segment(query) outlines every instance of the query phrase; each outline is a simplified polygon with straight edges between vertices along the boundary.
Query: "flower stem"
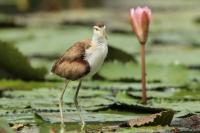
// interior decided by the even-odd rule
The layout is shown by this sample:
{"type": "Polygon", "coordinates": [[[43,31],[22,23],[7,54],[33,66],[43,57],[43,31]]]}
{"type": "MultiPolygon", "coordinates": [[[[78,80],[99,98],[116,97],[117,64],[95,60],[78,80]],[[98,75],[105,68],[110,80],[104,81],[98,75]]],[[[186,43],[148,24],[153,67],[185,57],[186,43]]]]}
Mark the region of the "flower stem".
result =
{"type": "Polygon", "coordinates": [[[141,72],[142,76],[142,82],[141,80],[142,84],[141,82],[142,88],[142,103],[145,104],[147,103],[147,99],[146,88],[146,76],[145,67],[146,69],[145,64],[145,44],[142,44],[141,42],[141,68],[142,74],[141,72]]]}

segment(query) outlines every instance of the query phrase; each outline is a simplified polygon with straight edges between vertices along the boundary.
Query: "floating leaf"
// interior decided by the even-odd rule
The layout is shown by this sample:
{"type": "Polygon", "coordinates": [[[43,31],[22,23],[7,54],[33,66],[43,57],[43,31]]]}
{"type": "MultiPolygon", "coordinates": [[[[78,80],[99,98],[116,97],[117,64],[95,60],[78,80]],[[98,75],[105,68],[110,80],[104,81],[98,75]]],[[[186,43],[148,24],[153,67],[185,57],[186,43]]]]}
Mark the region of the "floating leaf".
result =
{"type": "MultiPolygon", "coordinates": [[[[147,91],[148,97],[150,99],[158,99],[176,101],[174,100],[178,101],[183,100],[187,102],[188,101],[196,101],[200,100],[200,95],[199,90],[193,90],[193,91],[183,88],[179,89],[181,88],[169,88],[167,89],[166,89],[162,91],[151,90],[147,91]]],[[[128,97],[129,96],[136,99],[141,99],[141,92],[129,91],[127,93],[128,97]]]]}
{"type": "Polygon", "coordinates": [[[136,62],[136,58],[135,60],[134,57],[130,54],[129,54],[126,52],[122,50],[112,46],[108,45],[108,50],[109,50],[108,54],[106,58],[106,61],[120,60],[118,61],[123,62],[128,62],[133,61],[131,62],[136,62]]]}
{"type": "Polygon", "coordinates": [[[0,69],[4,71],[6,72],[4,73],[8,73],[8,77],[17,78],[19,78],[25,80],[44,80],[44,77],[46,73],[46,69],[44,68],[37,68],[37,69],[32,67],[28,61],[28,59],[18,51],[19,50],[12,45],[4,42],[0,41],[0,65],[1,63],[0,69]]]}
{"type": "MultiPolygon", "coordinates": [[[[147,80],[150,82],[161,82],[170,84],[171,83],[179,85],[182,84],[186,83],[188,81],[189,75],[187,68],[183,66],[171,65],[165,65],[151,64],[147,64],[147,80]]],[[[134,81],[140,81],[141,75],[140,69],[141,70],[140,65],[132,62],[124,63],[119,62],[117,61],[113,61],[115,62],[111,62],[105,63],[99,73],[99,75],[103,77],[108,80],[115,81],[120,81],[124,79],[128,79],[134,81]]]]}
{"type": "Polygon", "coordinates": [[[128,121],[124,123],[120,124],[120,127],[137,127],[147,125],[161,125],[163,126],[168,125],[170,124],[172,119],[174,115],[174,112],[169,110],[167,111],[165,111],[158,113],[147,116],[141,117],[143,118],[133,119],[128,121]]]}
{"type": "MultiPolygon", "coordinates": [[[[108,113],[96,113],[86,112],[82,112],[82,114],[87,124],[88,123],[102,123],[111,122],[118,123],[126,121],[131,118],[135,118],[139,116],[129,115],[112,114],[108,113]]],[[[37,113],[35,114],[36,118],[37,118],[46,122],[51,123],[60,123],[60,113],[58,112],[56,113],[37,113]]],[[[69,123],[73,123],[80,122],[80,119],[78,114],[76,113],[78,112],[64,112],[64,121],[69,123]]]]}
{"type": "Polygon", "coordinates": [[[131,119],[127,121],[117,125],[111,126],[107,126],[103,128],[103,131],[115,131],[121,129],[119,128],[129,127],[133,127],[131,128],[135,127],[148,126],[159,126],[159,125],[163,126],[170,125],[171,122],[174,115],[174,111],[170,110],[165,110],[167,111],[162,111],[162,112],[146,116],[137,118],[138,119],[131,119]]]}
{"type": "Polygon", "coordinates": [[[147,106],[138,104],[129,104],[117,102],[118,103],[111,104],[102,108],[100,108],[97,110],[95,111],[101,111],[110,110],[108,109],[113,110],[126,112],[139,113],[156,113],[166,110],[165,108],[159,108],[147,106]]]}
{"type": "Polygon", "coordinates": [[[28,90],[36,88],[47,87],[49,88],[58,87],[62,85],[62,83],[50,82],[46,82],[30,81],[14,80],[0,80],[0,90],[7,89],[13,89],[24,90],[28,90]]]}
{"type": "Polygon", "coordinates": [[[191,112],[199,112],[200,108],[199,103],[199,101],[189,101],[179,100],[181,101],[174,100],[176,101],[170,100],[165,100],[159,99],[161,100],[152,100],[152,105],[158,107],[164,108],[165,107],[172,109],[176,111],[181,111],[190,113],[191,112]]]}
{"type": "MultiPolygon", "coordinates": [[[[146,56],[146,63],[148,64],[154,62],[157,64],[164,65],[172,65],[170,64],[178,65],[182,65],[186,66],[193,65],[199,65],[200,62],[198,58],[200,55],[200,49],[195,47],[180,45],[181,46],[168,45],[164,46],[163,45],[159,46],[153,46],[148,49],[152,52],[146,56]],[[163,60],[164,58],[164,62],[163,60]]],[[[137,60],[140,60],[140,57],[138,57],[137,60]]]]}

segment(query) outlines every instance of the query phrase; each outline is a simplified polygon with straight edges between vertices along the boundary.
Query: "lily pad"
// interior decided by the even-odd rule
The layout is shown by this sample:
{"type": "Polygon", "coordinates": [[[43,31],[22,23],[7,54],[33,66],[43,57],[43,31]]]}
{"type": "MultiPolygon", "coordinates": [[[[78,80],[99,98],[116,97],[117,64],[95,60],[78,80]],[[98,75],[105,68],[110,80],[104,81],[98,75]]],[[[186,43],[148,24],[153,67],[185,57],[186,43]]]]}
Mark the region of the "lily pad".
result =
{"type": "MultiPolygon", "coordinates": [[[[123,122],[130,119],[131,118],[135,118],[138,116],[130,115],[122,115],[116,114],[96,113],[86,112],[82,112],[82,116],[83,115],[86,122],[87,123],[105,123],[109,122],[118,123],[123,122]]],[[[43,120],[50,123],[60,123],[60,114],[58,113],[37,113],[36,116],[38,116],[43,120]]],[[[77,113],[75,112],[65,112],[64,115],[64,121],[68,123],[75,123],[80,122],[80,119],[77,113]]]]}
{"type": "Polygon", "coordinates": [[[163,126],[168,125],[170,124],[174,114],[174,112],[169,110],[167,111],[165,111],[158,113],[147,116],[141,117],[136,119],[132,119],[118,125],[105,127],[103,130],[112,131],[119,130],[120,128],[129,127],[138,127],[146,125],[146,126],[157,125],[155,126],[161,125],[163,126]]]}
{"type": "Polygon", "coordinates": [[[168,125],[170,124],[172,119],[174,115],[174,113],[175,112],[171,111],[167,110],[169,111],[164,111],[159,113],[153,114],[152,115],[143,117],[144,118],[133,119],[121,124],[120,123],[120,127],[135,127],[133,126],[137,127],[145,125],[161,125],[163,126],[168,125]]]}
{"type": "MultiPolygon", "coordinates": [[[[147,64],[147,80],[150,82],[157,81],[157,82],[182,84],[188,81],[188,73],[187,69],[183,66],[169,65],[166,66],[154,64],[147,64]]],[[[121,81],[119,80],[126,79],[139,80],[141,76],[140,68],[141,66],[137,64],[129,62],[130,63],[122,63],[115,61],[116,62],[111,62],[105,63],[103,67],[100,71],[99,73],[100,75],[108,80],[121,81]],[[112,70],[112,73],[109,71],[112,70]]]]}
{"type": "Polygon", "coordinates": [[[27,59],[17,48],[10,44],[0,41],[0,59],[1,67],[0,69],[4,71],[8,74],[7,78],[17,78],[25,80],[44,80],[44,77],[46,73],[46,69],[44,68],[33,68],[30,64],[27,59]],[[13,58],[14,57],[18,60],[13,60],[13,58]]]}
{"type": "MultiPolygon", "coordinates": [[[[167,91],[167,89],[164,91],[155,91],[153,90],[147,91],[148,97],[150,99],[162,99],[175,101],[177,100],[194,101],[198,101],[200,98],[199,91],[197,90],[190,91],[188,90],[183,89],[185,88],[179,89],[169,88],[167,91]]],[[[130,91],[126,93],[128,94],[127,95],[132,97],[133,98],[140,99],[141,97],[141,92],[136,92],[130,91]]]]}

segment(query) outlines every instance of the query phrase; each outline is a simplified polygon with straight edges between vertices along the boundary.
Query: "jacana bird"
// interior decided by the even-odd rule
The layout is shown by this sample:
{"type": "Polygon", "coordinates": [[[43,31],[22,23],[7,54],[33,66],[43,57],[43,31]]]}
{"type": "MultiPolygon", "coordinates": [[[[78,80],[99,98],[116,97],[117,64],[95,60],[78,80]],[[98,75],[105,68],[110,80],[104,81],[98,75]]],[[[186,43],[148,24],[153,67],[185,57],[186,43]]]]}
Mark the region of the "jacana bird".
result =
{"type": "Polygon", "coordinates": [[[78,95],[81,85],[83,79],[93,76],[100,68],[102,65],[107,55],[108,51],[106,29],[105,25],[101,24],[98,24],[93,26],[93,34],[91,39],[89,39],[77,42],[68,49],[66,51],[54,64],[52,68],[51,72],[65,79],[65,86],[60,96],[59,102],[59,106],[61,118],[61,124],[64,125],[63,110],[63,96],[67,87],[68,83],[71,81],[78,80],[79,82],[78,87],[77,85],[76,92],[74,98],[74,102],[82,124],[82,129],[84,128],[85,122],[81,114],[81,112],[80,108],[78,104],[78,95]]]}

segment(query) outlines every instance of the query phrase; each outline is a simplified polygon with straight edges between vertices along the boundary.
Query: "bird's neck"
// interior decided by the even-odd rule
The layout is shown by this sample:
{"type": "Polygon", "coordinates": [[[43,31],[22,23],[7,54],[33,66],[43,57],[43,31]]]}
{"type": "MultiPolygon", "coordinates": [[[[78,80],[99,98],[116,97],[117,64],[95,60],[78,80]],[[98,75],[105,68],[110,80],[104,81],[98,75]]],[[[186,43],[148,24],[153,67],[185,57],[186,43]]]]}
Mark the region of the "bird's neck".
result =
{"type": "Polygon", "coordinates": [[[107,39],[106,38],[101,36],[93,35],[92,38],[92,43],[102,46],[100,45],[107,45],[107,39]]]}

